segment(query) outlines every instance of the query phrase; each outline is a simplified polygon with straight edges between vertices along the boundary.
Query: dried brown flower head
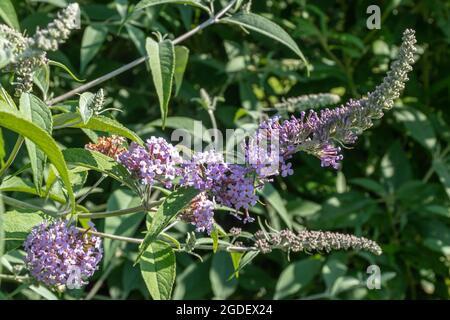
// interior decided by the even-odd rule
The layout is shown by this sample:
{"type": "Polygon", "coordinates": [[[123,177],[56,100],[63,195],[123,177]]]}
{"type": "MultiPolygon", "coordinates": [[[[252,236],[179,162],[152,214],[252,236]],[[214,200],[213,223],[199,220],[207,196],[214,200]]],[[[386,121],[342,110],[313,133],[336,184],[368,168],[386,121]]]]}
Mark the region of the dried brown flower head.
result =
{"type": "Polygon", "coordinates": [[[115,135],[108,137],[100,137],[97,143],[90,143],[85,145],[85,149],[96,151],[101,153],[114,159],[116,159],[122,153],[126,151],[124,144],[127,140],[123,137],[115,135]]]}

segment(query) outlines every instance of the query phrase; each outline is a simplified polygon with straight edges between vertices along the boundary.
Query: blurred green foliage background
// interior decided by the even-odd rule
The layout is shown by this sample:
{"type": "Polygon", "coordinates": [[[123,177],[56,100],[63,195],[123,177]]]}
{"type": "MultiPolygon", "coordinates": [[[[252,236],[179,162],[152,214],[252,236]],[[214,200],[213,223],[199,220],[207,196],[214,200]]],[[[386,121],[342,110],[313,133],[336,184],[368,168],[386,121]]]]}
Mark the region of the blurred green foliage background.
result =
{"type": "MultiPolygon", "coordinates": [[[[373,1],[254,0],[252,10],[277,22],[295,39],[312,66],[311,75],[307,76],[303,64],[287,49],[274,41],[225,25],[218,25],[207,29],[184,43],[191,51],[183,85],[177,97],[172,99],[169,111],[169,128],[186,127],[186,119],[200,119],[207,128],[211,126],[207,112],[195,101],[202,87],[212,96],[224,97],[215,110],[220,130],[254,125],[283,98],[312,93],[334,93],[340,95],[342,102],[363,95],[380,83],[401,41],[402,32],[407,28],[415,28],[419,47],[416,64],[401,100],[370,130],[365,133],[353,149],[344,151],[343,168],[338,171],[320,168],[319,160],[300,154],[294,158],[295,174],[287,179],[277,179],[267,191],[269,205],[255,207],[253,214],[260,216],[277,229],[285,227],[279,213],[289,215],[295,229],[332,230],[365,236],[378,242],[385,252],[379,257],[357,252],[342,252],[322,255],[273,253],[258,256],[240,272],[239,278],[227,281],[233,270],[229,254],[202,253],[203,262],[188,254],[177,254],[177,275],[174,299],[200,299],[223,298],[236,299],[289,298],[360,299],[448,299],[450,291],[450,165],[450,116],[448,111],[450,99],[450,2],[437,0],[401,1],[377,1],[382,11],[381,30],[367,30],[367,8],[373,1]],[[382,277],[381,290],[370,290],[366,288],[367,267],[373,264],[380,266],[382,277]]],[[[57,53],[50,54],[51,59],[64,63],[81,78],[91,80],[141,56],[145,37],[157,31],[175,38],[207,18],[201,11],[180,5],[157,6],[135,15],[127,14],[129,6],[138,1],[114,0],[101,1],[81,0],[82,26],[57,53]]],[[[147,69],[142,65],[109,81],[103,86],[110,106],[122,109],[122,113],[113,113],[118,120],[144,137],[155,135],[170,137],[170,129],[163,130],[154,122],[160,118],[158,100],[147,69]]],[[[64,297],[139,299],[149,297],[138,268],[131,266],[138,246],[105,241],[105,260],[90,285],[82,291],[65,292],[64,297]]],[[[66,0],[14,0],[14,4],[23,30],[33,35],[36,26],[46,24],[59,6],[65,4],[66,0]]],[[[140,200],[108,179],[89,199],[90,208],[112,210],[135,205],[140,200]]],[[[106,219],[99,228],[111,233],[140,237],[143,229],[143,214],[106,219]]],[[[63,70],[51,68],[51,91],[57,96],[77,85],[63,70]]],[[[59,131],[56,139],[66,146],[81,147],[90,140],[81,130],[68,129],[59,131]]],[[[3,283],[0,294],[14,298],[37,298],[39,293],[17,289],[16,285],[3,283]]],[[[232,216],[215,214],[226,229],[236,224],[251,232],[258,230],[257,224],[241,226],[232,216]]],[[[178,226],[173,236],[183,240],[191,226],[178,226]]],[[[14,165],[17,170],[24,165],[26,155],[23,151],[14,165]]],[[[6,145],[11,149],[14,139],[5,134],[6,145]]],[[[87,177],[86,185],[93,184],[100,176],[87,177]]]]}

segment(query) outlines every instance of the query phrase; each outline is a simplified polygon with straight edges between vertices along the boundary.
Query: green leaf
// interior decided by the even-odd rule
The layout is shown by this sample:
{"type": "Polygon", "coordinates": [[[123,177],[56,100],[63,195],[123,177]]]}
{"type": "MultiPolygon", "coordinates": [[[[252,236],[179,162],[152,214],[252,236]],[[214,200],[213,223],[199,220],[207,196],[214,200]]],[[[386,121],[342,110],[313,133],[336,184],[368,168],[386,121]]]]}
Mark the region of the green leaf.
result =
{"type": "Polygon", "coordinates": [[[144,56],[146,55],[146,51],[145,47],[146,37],[145,33],[140,29],[130,24],[126,24],[125,27],[131,40],[134,44],[138,50],[141,55],[144,56]]]}
{"type": "Polygon", "coordinates": [[[434,170],[435,170],[439,177],[439,179],[445,190],[449,198],[450,198],[450,174],[449,167],[445,162],[440,159],[435,159],[433,162],[432,166],[434,170]]]}
{"type": "Polygon", "coordinates": [[[10,251],[15,249],[21,246],[29,233],[34,226],[40,223],[44,220],[42,212],[32,212],[23,210],[19,211],[14,210],[4,213],[3,218],[3,225],[5,237],[6,251],[10,251]]]}
{"type": "Polygon", "coordinates": [[[337,255],[334,255],[327,259],[326,263],[323,265],[322,270],[322,275],[328,290],[331,290],[335,283],[337,279],[345,275],[347,271],[347,267],[345,263],[338,258],[337,259],[337,255]]]}
{"type": "Polygon", "coordinates": [[[93,115],[93,110],[91,107],[95,97],[95,94],[94,94],[90,92],[85,92],[80,95],[79,101],[79,105],[78,110],[84,125],[86,125],[89,121],[93,115]]]}
{"type": "Polygon", "coordinates": [[[357,178],[350,180],[351,183],[357,185],[375,193],[379,195],[380,197],[384,197],[386,195],[386,191],[385,189],[379,182],[372,179],[366,178],[357,178]]]}
{"type": "Polygon", "coordinates": [[[177,276],[175,290],[174,289],[173,300],[192,299],[204,299],[211,291],[211,287],[208,275],[210,264],[210,260],[209,259],[203,263],[191,263],[177,276]]]}
{"type": "Polygon", "coordinates": [[[68,164],[88,168],[103,173],[116,180],[124,184],[134,190],[135,188],[135,181],[129,173],[126,168],[113,159],[107,156],[95,151],[78,148],[73,148],[69,149],[66,149],[62,151],[64,158],[68,164]]]}
{"type": "Polygon", "coordinates": [[[274,299],[281,299],[292,295],[296,293],[310,283],[316,275],[320,272],[321,266],[321,261],[313,258],[309,258],[289,264],[283,271],[280,276],[277,283],[275,292],[274,299]]]}
{"type": "Polygon", "coordinates": [[[152,75],[153,81],[158,97],[161,111],[162,127],[164,128],[166,119],[168,114],[168,104],[171,96],[173,79],[175,68],[175,51],[173,43],[169,40],[165,40],[161,42],[156,42],[151,38],[147,38],[146,43],[146,48],[149,59],[149,65],[152,75]]]}
{"type": "Polygon", "coordinates": [[[230,253],[234,269],[235,273],[234,273],[236,278],[239,278],[239,270],[240,262],[244,254],[245,253],[239,252],[232,252],[230,253]]]}
{"type": "MultiPolygon", "coordinates": [[[[0,185],[0,192],[18,192],[25,193],[37,196],[43,198],[49,199],[62,204],[66,204],[67,200],[63,194],[58,192],[49,192],[52,190],[47,190],[40,194],[37,192],[35,186],[30,182],[19,177],[15,176],[6,176],[0,185]]],[[[78,204],[76,207],[77,211],[84,212],[89,212],[84,206],[78,204]]],[[[70,178],[72,182],[74,174],[69,171],[70,178]]],[[[44,214],[48,212],[43,210],[44,214]]],[[[51,216],[55,216],[52,213],[51,216]]]]}
{"type": "Polygon", "coordinates": [[[80,58],[80,70],[82,74],[85,70],[85,69],[89,63],[95,56],[101,48],[106,38],[108,31],[107,26],[96,24],[98,25],[91,25],[86,28],[83,35],[81,47],[80,58]]]}
{"type": "Polygon", "coordinates": [[[240,259],[239,264],[237,268],[235,268],[235,275],[238,275],[240,271],[244,269],[248,264],[258,256],[260,252],[258,251],[252,251],[245,253],[240,259]]]}
{"type": "Polygon", "coordinates": [[[302,61],[303,61],[307,67],[308,63],[306,59],[298,46],[289,34],[278,25],[266,18],[262,16],[251,13],[244,12],[240,12],[230,17],[220,20],[223,22],[232,24],[237,25],[264,35],[277,41],[285,45],[286,46],[299,56],[302,61]]]}
{"type": "Polygon", "coordinates": [[[61,151],[56,143],[49,133],[33,123],[25,119],[18,113],[11,110],[8,106],[1,102],[0,103],[0,125],[27,138],[36,144],[48,157],[60,174],[61,178],[65,184],[72,208],[75,208],[75,198],[71,184],[68,170],[61,151]]]}
{"type": "Polygon", "coordinates": [[[0,3],[0,17],[11,27],[19,31],[20,31],[20,27],[16,13],[16,12],[13,5],[10,0],[1,0],[0,3]]]}
{"type": "Polygon", "coordinates": [[[395,141],[389,148],[387,152],[383,157],[380,164],[381,168],[381,172],[385,183],[391,193],[392,192],[400,187],[404,183],[411,180],[412,175],[411,166],[408,158],[399,141],[395,141]]]}
{"type": "Polygon", "coordinates": [[[154,216],[153,215],[152,223],[140,247],[140,251],[138,256],[135,262],[139,261],[140,257],[151,243],[155,241],[158,236],[162,231],[179,212],[189,205],[193,198],[197,196],[200,191],[194,188],[179,188],[170,194],[160,206],[154,216]]]}
{"type": "Polygon", "coordinates": [[[5,147],[5,143],[3,135],[3,132],[0,127],[0,168],[4,166],[4,161],[6,154],[5,147]]]}
{"type": "Polygon", "coordinates": [[[216,253],[218,249],[219,240],[218,237],[218,231],[219,230],[215,229],[211,232],[211,236],[210,234],[212,241],[213,239],[213,253],[216,253]]]}
{"type": "Polygon", "coordinates": [[[49,88],[50,82],[50,70],[47,64],[35,70],[33,77],[33,81],[41,91],[42,92],[43,100],[46,100],[49,88]]]}
{"type": "Polygon", "coordinates": [[[271,184],[267,183],[264,187],[260,192],[261,194],[275,210],[280,216],[289,228],[293,227],[292,226],[292,221],[286,209],[284,202],[282,198],[278,192],[271,184]]]}
{"type": "Polygon", "coordinates": [[[234,293],[237,288],[237,282],[236,278],[229,278],[235,271],[232,260],[228,252],[221,251],[212,256],[212,263],[209,274],[213,292],[216,298],[222,299],[226,299],[234,293]]]}
{"type": "Polygon", "coordinates": [[[201,9],[207,11],[205,12],[210,12],[209,8],[206,6],[202,4],[200,0],[143,0],[139,2],[138,2],[135,8],[135,11],[137,11],[145,9],[145,8],[157,5],[168,4],[181,4],[193,6],[201,9]]]}
{"type": "MultiPolygon", "coordinates": [[[[20,111],[25,119],[32,122],[44,130],[51,136],[52,131],[52,115],[47,105],[34,95],[27,93],[22,93],[20,100],[20,111]]],[[[42,185],[43,174],[46,160],[46,156],[44,152],[35,145],[30,139],[26,139],[25,141],[30,159],[33,176],[33,180],[37,191],[40,193],[42,185]]]]}
{"type": "MultiPolygon", "coordinates": [[[[185,117],[168,117],[166,120],[165,126],[169,128],[176,129],[182,129],[186,131],[191,134],[195,138],[197,138],[206,142],[211,142],[211,137],[206,127],[203,126],[202,122],[191,118],[185,117]]],[[[162,127],[162,121],[160,118],[149,123],[148,125],[141,129],[140,133],[143,134],[148,126],[155,127],[162,127]]]]}
{"type": "Polygon", "coordinates": [[[11,109],[16,110],[18,109],[13,99],[4,88],[0,85],[0,101],[2,101],[11,108],[11,109]]]}
{"type": "Polygon", "coordinates": [[[394,115],[398,121],[403,123],[406,127],[410,135],[419,143],[428,150],[432,150],[435,146],[437,141],[433,127],[425,114],[414,108],[402,107],[395,110],[394,115]]]}
{"type": "MultiPolygon", "coordinates": [[[[139,213],[105,218],[105,225],[104,229],[105,233],[128,237],[132,237],[136,232],[139,226],[142,222],[145,216],[144,212],[139,213]]],[[[114,191],[109,197],[107,203],[107,211],[121,210],[139,206],[141,203],[141,199],[129,190],[122,188],[114,191]]],[[[123,250],[127,244],[125,242],[108,239],[104,239],[103,243],[104,253],[103,264],[104,268],[108,267],[113,260],[118,251],[123,250]]]]}
{"type": "Polygon", "coordinates": [[[175,89],[175,96],[177,96],[181,87],[183,80],[184,75],[188,61],[189,57],[189,50],[187,47],[181,46],[176,46],[175,49],[175,69],[174,73],[175,89]]]}
{"type": "Polygon", "coordinates": [[[72,78],[73,79],[78,82],[83,82],[86,80],[79,79],[67,66],[62,63],[56,61],[50,60],[49,61],[49,65],[55,66],[60,68],[67,72],[72,78]]]}
{"type": "Polygon", "coordinates": [[[142,140],[137,134],[125,127],[121,124],[115,120],[101,115],[91,117],[88,123],[84,124],[79,114],[70,112],[59,114],[54,116],[53,119],[55,129],[59,127],[66,127],[88,129],[116,134],[130,139],[136,142],[141,145],[144,144],[142,140]]]}
{"type": "Polygon", "coordinates": [[[140,267],[142,276],[147,287],[151,295],[154,300],[167,300],[171,298],[172,290],[175,279],[176,272],[176,263],[175,254],[172,248],[166,243],[162,241],[157,241],[150,244],[146,249],[140,261],[140,267]]]}
{"type": "Polygon", "coordinates": [[[63,8],[68,6],[68,0],[31,0],[31,2],[37,2],[48,3],[58,7],[63,8]]]}

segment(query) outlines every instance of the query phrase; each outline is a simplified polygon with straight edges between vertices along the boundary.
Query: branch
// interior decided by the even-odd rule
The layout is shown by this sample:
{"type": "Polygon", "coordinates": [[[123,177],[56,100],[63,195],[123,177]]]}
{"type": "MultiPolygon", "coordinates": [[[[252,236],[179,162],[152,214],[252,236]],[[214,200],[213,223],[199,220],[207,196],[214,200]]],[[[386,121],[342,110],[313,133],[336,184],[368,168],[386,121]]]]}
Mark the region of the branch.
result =
{"type": "Polygon", "coordinates": [[[112,211],[103,212],[89,213],[81,213],[77,214],[77,217],[81,218],[98,219],[102,218],[118,216],[135,213],[142,211],[150,211],[149,209],[156,207],[163,203],[164,199],[162,199],[157,201],[151,202],[146,205],[142,205],[135,207],[124,209],[112,211]]]}
{"type": "MultiPolygon", "coordinates": [[[[115,240],[123,241],[131,243],[140,244],[143,242],[143,239],[120,236],[96,231],[93,231],[88,229],[78,228],[80,231],[84,232],[100,237],[115,240]]],[[[235,246],[231,244],[229,245],[219,244],[218,249],[223,250],[230,252],[241,252],[258,251],[257,247],[251,247],[235,246]]],[[[193,249],[206,250],[212,250],[214,246],[210,245],[204,245],[200,244],[195,246],[193,249]]],[[[175,245],[171,246],[178,251],[184,251],[184,249],[177,249],[175,245]]]]}
{"type": "MultiPolygon", "coordinates": [[[[53,105],[77,94],[83,92],[104,82],[120,74],[125,72],[146,61],[150,57],[147,55],[137,59],[115,70],[92,81],[72,90],[53,99],[47,101],[47,105],[53,105]]],[[[224,16],[233,6],[237,0],[233,0],[219,12],[215,15],[196,27],[184,34],[176,38],[173,42],[174,45],[178,44],[184,41],[192,36],[198,32],[218,22],[222,16],[224,16]]]]}

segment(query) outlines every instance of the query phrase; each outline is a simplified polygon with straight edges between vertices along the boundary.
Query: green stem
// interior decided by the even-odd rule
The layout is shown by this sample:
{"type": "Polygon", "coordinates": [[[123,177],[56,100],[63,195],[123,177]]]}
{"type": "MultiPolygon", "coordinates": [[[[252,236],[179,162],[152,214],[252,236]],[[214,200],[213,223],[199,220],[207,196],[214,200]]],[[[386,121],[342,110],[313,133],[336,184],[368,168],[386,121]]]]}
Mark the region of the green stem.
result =
{"type": "Polygon", "coordinates": [[[57,217],[58,213],[53,211],[47,210],[41,207],[30,204],[10,197],[2,194],[0,194],[0,196],[4,202],[4,203],[17,208],[26,209],[30,209],[36,211],[41,211],[44,213],[53,217],[57,217]]]}
{"type": "Polygon", "coordinates": [[[209,108],[208,110],[208,114],[210,118],[213,130],[214,130],[214,133],[218,132],[218,128],[216,119],[214,113],[214,111],[213,110],[209,108]]]}
{"type": "Polygon", "coordinates": [[[90,230],[82,228],[78,228],[78,230],[100,237],[113,240],[117,240],[131,243],[140,244],[142,243],[143,239],[132,238],[128,237],[121,236],[95,231],[90,230]]]}
{"type": "Polygon", "coordinates": [[[111,263],[106,270],[101,276],[99,279],[92,288],[88,295],[86,296],[85,300],[90,300],[95,296],[102,286],[104,282],[109,276],[110,274],[118,264],[119,263],[111,263]]]}
{"type": "MultiPolygon", "coordinates": [[[[141,244],[143,241],[143,239],[120,236],[101,232],[84,229],[82,228],[78,228],[80,231],[89,233],[96,236],[113,240],[117,240],[137,244],[141,244]]],[[[218,248],[220,250],[224,250],[230,252],[241,252],[258,251],[258,249],[254,247],[245,247],[230,245],[219,245],[218,248]]],[[[213,250],[213,245],[205,245],[199,244],[194,247],[194,249],[205,250],[213,250]]],[[[173,247],[176,251],[184,251],[184,249],[177,249],[174,244],[173,247]]]]}
{"type": "Polygon", "coordinates": [[[151,202],[145,206],[143,205],[142,205],[135,207],[124,209],[119,210],[102,212],[88,213],[81,213],[77,214],[78,219],[79,218],[94,219],[99,219],[104,218],[118,216],[135,213],[143,211],[149,211],[149,209],[156,207],[163,203],[164,199],[162,199],[157,201],[151,202]]]}
{"type": "Polygon", "coordinates": [[[11,281],[15,282],[24,283],[28,282],[31,278],[27,276],[8,275],[5,274],[0,274],[0,279],[7,281],[11,281]]]}
{"type": "Polygon", "coordinates": [[[92,186],[77,200],[77,204],[80,204],[93,190],[101,184],[107,176],[108,175],[103,174],[99,180],[92,186]]]}
{"type": "Polygon", "coordinates": [[[78,124],[82,122],[82,119],[81,119],[68,123],[58,126],[53,127],[54,130],[66,128],[68,128],[74,125],[78,124]]]}
{"type": "Polygon", "coordinates": [[[24,141],[24,137],[23,136],[19,136],[13,148],[9,157],[5,163],[5,164],[0,170],[0,179],[1,181],[3,177],[8,169],[11,165],[15,159],[24,141]]]}

